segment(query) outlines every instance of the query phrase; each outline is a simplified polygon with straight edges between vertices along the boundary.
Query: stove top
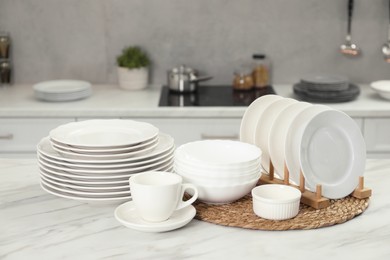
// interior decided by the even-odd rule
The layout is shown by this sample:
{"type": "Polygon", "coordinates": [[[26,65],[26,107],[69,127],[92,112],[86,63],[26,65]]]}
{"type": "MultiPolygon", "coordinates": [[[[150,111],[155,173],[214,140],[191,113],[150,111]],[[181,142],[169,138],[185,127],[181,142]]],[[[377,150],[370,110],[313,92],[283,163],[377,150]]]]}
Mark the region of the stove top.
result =
{"type": "Polygon", "coordinates": [[[181,93],[173,92],[169,90],[168,86],[163,86],[160,95],[159,106],[175,106],[179,107],[188,106],[247,106],[251,104],[254,100],[261,96],[268,94],[276,94],[272,86],[266,88],[260,89],[255,89],[247,91],[238,91],[233,89],[232,86],[198,86],[197,92],[191,93],[181,93]]]}

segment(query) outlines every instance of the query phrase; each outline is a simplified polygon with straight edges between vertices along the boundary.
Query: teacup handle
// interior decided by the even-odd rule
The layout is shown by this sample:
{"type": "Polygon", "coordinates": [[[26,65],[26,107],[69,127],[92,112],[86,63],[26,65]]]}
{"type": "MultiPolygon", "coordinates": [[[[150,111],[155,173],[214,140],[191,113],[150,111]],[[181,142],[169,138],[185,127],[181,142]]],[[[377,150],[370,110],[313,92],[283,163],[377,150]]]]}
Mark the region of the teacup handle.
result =
{"type": "Polygon", "coordinates": [[[176,209],[177,210],[184,208],[192,204],[198,197],[198,191],[195,185],[188,183],[184,184],[182,184],[181,194],[180,196],[180,200],[176,209]],[[189,189],[194,191],[194,193],[190,199],[186,201],[184,201],[181,199],[184,195],[185,191],[189,189]]]}

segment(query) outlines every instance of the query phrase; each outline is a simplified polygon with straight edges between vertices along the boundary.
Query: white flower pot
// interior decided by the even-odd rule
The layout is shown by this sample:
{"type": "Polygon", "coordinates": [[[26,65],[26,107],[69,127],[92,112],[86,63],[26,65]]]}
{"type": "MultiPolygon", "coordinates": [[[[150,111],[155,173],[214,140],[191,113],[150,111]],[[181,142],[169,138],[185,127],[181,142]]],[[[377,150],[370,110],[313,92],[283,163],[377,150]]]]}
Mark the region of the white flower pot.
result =
{"type": "Polygon", "coordinates": [[[148,68],[129,69],[127,68],[119,67],[117,68],[118,74],[118,79],[119,85],[122,89],[131,90],[138,90],[146,88],[148,84],[148,68]]]}

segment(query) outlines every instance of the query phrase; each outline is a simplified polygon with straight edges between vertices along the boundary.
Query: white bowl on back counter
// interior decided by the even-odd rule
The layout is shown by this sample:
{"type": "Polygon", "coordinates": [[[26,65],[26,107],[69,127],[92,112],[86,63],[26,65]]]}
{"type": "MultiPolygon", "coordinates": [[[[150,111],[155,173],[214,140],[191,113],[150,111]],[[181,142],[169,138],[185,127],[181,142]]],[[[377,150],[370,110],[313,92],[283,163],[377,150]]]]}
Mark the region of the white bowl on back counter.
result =
{"type": "Polygon", "coordinates": [[[371,83],[370,85],[371,89],[372,89],[379,94],[382,98],[390,100],[390,80],[379,80],[381,81],[376,81],[371,83]]]}

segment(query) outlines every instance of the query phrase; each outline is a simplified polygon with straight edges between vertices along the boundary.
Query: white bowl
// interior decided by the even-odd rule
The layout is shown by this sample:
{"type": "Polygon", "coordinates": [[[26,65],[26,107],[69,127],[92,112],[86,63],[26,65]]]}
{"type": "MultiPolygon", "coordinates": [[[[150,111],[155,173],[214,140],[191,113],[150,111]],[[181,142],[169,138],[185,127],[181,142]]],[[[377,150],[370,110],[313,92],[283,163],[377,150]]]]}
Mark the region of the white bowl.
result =
{"type": "Polygon", "coordinates": [[[261,157],[262,152],[259,148],[253,145],[238,141],[226,140],[204,140],[200,141],[190,142],[182,145],[176,149],[175,157],[182,161],[185,161],[202,164],[206,166],[241,166],[250,165],[261,157]]]}
{"type": "Polygon", "coordinates": [[[231,171],[244,170],[244,171],[251,168],[256,167],[261,164],[261,156],[256,160],[249,162],[246,163],[242,165],[240,164],[232,165],[234,164],[227,165],[219,164],[221,165],[216,165],[206,164],[199,162],[195,163],[186,159],[181,158],[175,154],[175,159],[174,157],[175,163],[176,163],[183,166],[191,168],[195,168],[201,170],[211,171],[218,170],[224,170],[231,171]]]}
{"type": "Polygon", "coordinates": [[[371,83],[370,85],[373,90],[377,92],[380,96],[386,99],[389,99],[390,101],[390,80],[379,80],[381,81],[376,81],[371,83]]]}
{"type": "Polygon", "coordinates": [[[200,167],[193,165],[189,166],[176,160],[174,162],[176,168],[188,173],[200,176],[213,177],[223,177],[238,176],[247,174],[261,169],[261,166],[260,161],[253,165],[249,167],[235,168],[227,168],[229,167],[221,168],[216,168],[218,167],[210,168],[206,168],[200,167]]]}
{"type": "Polygon", "coordinates": [[[174,171],[181,176],[188,182],[195,184],[200,184],[222,186],[231,185],[235,185],[240,184],[251,181],[255,178],[259,179],[261,175],[261,173],[260,169],[257,170],[247,174],[232,176],[205,176],[197,175],[187,172],[186,172],[175,167],[174,171]]]}
{"type": "MultiPolygon", "coordinates": [[[[221,186],[215,185],[198,184],[192,183],[197,187],[198,191],[198,200],[206,203],[213,204],[225,204],[230,203],[239,199],[243,197],[248,194],[257,183],[259,178],[255,178],[245,183],[238,184],[221,186]]],[[[188,181],[183,177],[184,182],[188,181]]]]}
{"type": "Polygon", "coordinates": [[[260,217],[265,219],[276,220],[280,220],[289,219],[294,217],[298,214],[299,210],[300,200],[301,196],[301,192],[296,188],[289,186],[285,185],[273,184],[268,184],[255,187],[252,191],[253,203],[253,209],[256,215],[260,217]]]}

